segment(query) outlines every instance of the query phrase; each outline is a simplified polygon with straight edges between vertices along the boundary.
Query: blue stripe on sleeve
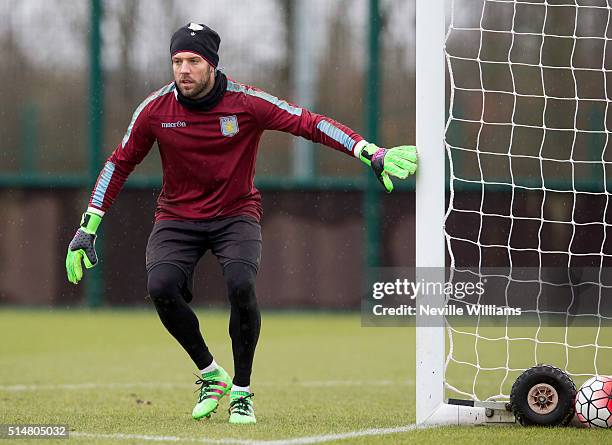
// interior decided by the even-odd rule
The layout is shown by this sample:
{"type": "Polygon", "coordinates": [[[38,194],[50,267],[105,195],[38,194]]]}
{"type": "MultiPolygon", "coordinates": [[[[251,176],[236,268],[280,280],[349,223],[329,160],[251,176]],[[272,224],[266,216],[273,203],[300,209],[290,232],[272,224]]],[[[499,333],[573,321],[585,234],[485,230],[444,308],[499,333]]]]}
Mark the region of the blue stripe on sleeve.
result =
{"type": "Polygon", "coordinates": [[[318,129],[329,137],[333,139],[345,147],[348,151],[352,152],[353,148],[356,143],[352,138],[343,131],[327,121],[321,120],[317,125],[318,129]]]}
{"type": "Polygon", "coordinates": [[[110,161],[105,163],[100,179],[95,187],[93,195],[92,204],[102,209],[105,195],[109,184],[115,169],[115,165],[110,161]]]}
{"type": "Polygon", "coordinates": [[[252,96],[257,97],[264,100],[289,113],[296,116],[301,116],[302,112],[302,108],[296,107],[291,105],[285,101],[265,92],[256,90],[249,88],[245,88],[244,86],[230,80],[228,80],[227,91],[238,92],[252,96]]]}
{"type": "Polygon", "coordinates": [[[252,90],[247,90],[247,94],[260,98],[291,114],[297,116],[301,116],[302,112],[302,108],[292,106],[285,101],[267,93],[260,91],[252,90]]]}
{"type": "Polygon", "coordinates": [[[124,148],[128,141],[130,137],[132,132],[133,126],[138,117],[142,111],[149,103],[158,98],[170,92],[174,91],[175,87],[174,81],[173,83],[167,85],[159,90],[155,93],[151,95],[140,104],[134,112],[131,120],[127,130],[122,140],[121,148],[124,148]]]}

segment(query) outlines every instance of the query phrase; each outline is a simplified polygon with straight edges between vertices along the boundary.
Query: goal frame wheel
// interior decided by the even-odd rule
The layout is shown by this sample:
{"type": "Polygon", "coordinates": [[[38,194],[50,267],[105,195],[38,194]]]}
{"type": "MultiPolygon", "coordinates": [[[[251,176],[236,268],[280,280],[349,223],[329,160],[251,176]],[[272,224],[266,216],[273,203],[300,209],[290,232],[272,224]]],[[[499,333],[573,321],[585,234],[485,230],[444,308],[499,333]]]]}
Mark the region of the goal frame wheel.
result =
{"type": "Polygon", "coordinates": [[[523,426],[564,426],[570,423],[575,413],[574,402],[577,390],[573,381],[563,370],[551,365],[538,365],[524,371],[516,380],[511,388],[510,402],[516,421],[523,426]]]}

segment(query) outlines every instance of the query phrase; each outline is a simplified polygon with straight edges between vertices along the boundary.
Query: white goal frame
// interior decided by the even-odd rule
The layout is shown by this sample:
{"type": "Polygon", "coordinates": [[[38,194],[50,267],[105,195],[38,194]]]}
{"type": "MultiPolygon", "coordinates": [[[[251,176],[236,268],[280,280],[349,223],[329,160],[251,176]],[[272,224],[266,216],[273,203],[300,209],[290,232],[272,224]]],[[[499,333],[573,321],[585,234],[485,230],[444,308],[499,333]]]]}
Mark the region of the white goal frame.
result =
{"type": "MultiPolygon", "coordinates": [[[[419,169],[416,179],[416,261],[417,273],[420,268],[437,268],[442,273],[445,263],[444,217],[445,213],[445,164],[446,154],[444,146],[445,118],[445,68],[444,45],[446,32],[445,11],[445,0],[416,0],[416,143],[419,150],[419,169]]],[[[446,335],[443,316],[440,316],[436,326],[430,327],[419,326],[416,331],[416,423],[423,425],[445,425],[478,424],[487,422],[486,407],[452,405],[445,403],[444,396],[445,345],[446,335]]],[[[427,304],[443,305],[444,299],[442,295],[435,297],[427,295],[427,304]]],[[[432,317],[427,318],[431,325],[432,317]]],[[[421,303],[417,297],[417,306],[421,303]]]]}
{"type": "MultiPolygon", "coordinates": [[[[511,333],[507,317],[504,335],[488,335],[478,319],[475,333],[460,331],[443,315],[420,315],[422,309],[442,308],[456,296],[444,295],[442,287],[435,288],[440,294],[416,292],[416,421],[418,425],[470,425],[488,423],[516,423],[509,401],[513,376],[547,358],[545,346],[565,348],[563,371],[573,379],[608,373],[612,347],[602,334],[603,319],[612,320],[608,308],[601,303],[610,296],[611,285],[602,281],[602,270],[610,265],[610,184],[612,141],[610,98],[612,7],[609,3],[597,4],[533,2],[525,0],[483,0],[479,24],[457,13],[456,1],[449,7],[450,0],[416,0],[416,140],[420,161],[416,181],[416,282],[442,283],[455,272],[445,270],[448,249],[451,267],[457,266],[453,240],[477,246],[480,278],[485,248],[506,249],[511,270],[521,262],[520,257],[513,259],[512,252],[537,252],[539,269],[536,308],[523,310],[538,317],[535,335],[511,333]],[[509,210],[487,210],[484,184],[509,187],[512,192],[509,210]],[[543,286],[566,286],[571,292],[571,302],[562,309],[542,306],[543,286]],[[455,194],[457,180],[481,185],[480,208],[465,206],[455,194]],[[479,215],[480,227],[477,237],[452,234],[461,224],[451,217],[454,211],[479,215]],[[506,218],[510,228],[501,234],[502,242],[481,238],[485,217],[506,218]],[[559,283],[542,279],[548,253],[567,266],[567,277],[559,283]],[[570,326],[580,317],[597,320],[592,339],[571,339],[570,326]],[[536,213],[515,207],[515,190],[541,192],[536,213]],[[538,241],[512,247],[513,233],[529,232],[520,221],[539,221],[538,241]],[[563,338],[544,336],[542,314],[565,317],[563,338]],[[476,387],[479,378],[488,379],[486,372],[505,373],[493,395],[482,397],[476,387]],[[446,132],[456,121],[480,125],[473,144],[470,131],[453,143],[446,132]],[[473,175],[456,167],[453,154],[459,151],[476,154],[478,172],[473,175]],[[486,125],[511,126],[509,138],[503,139],[507,151],[488,147],[500,141],[483,130],[486,125]],[[471,389],[453,385],[454,372],[467,365],[475,369],[471,389]],[[587,269],[595,257],[600,279],[572,279],[571,267],[587,269]],[[571,208],[571,216],[547,215],[561,193],[570,194],[573,204],[563,200],[563,207],[571,208]],[[474,357],[462,358],[458,340],[462,334],[475,336],[474,357]],[[593,203],[595,199],[605,199],[605,206],[581,220],[578,202],[593,203]],[[487,359],[497,358],[495,344],[485,344],[479,353],[479,340],[505,343],[505,362],[488,365],[487,359]],[[585,294],[585,311],[576,310],[582,284],[595,288],[594,295],[585,294]],[[511,347],[512,342],[532,341],[533,357],[523,357],[518,346],[511,347]],[[548,240],[542,236],[546,222],[549,236],[562,223],[571,230],[548,240]],[[561,183],[546,163],[560,163],[567,168],[561,183]],[[452,34],[456,32],[480,32],[478,53],[471,51],[471,34],[452,34]],[[479,75],[458,64],[455,72],[453,60],[477,62],[479,75]],[[524,167],[527,177],[531,168],[541,181],[529,186],[521,179],[524,167]],[[534,72],[521,71],[526,67],[539,70],[541,84],[530,90],[534,72]],[[481,85],[458,82],[458,74],[467,73],[481,85]],[[543,131],[543,137],[538,141],[517,128],[543,131]],[[490,64],[509,65],[509,77],[499,70],[489,70],[490,64]],[[549,155],[550,145],[572,150],[549,155]],[[447,65],[450,79],[450,102],[447,108],[447,65]],[[501,155],[507,160],[507,166],[493,167],[501,155]],[[576,247],[590,236],[595,241],[584,248],[576,247]],[[538,163],[537,169],[521,163],[525,158],[538,163]],[[481,92],[480,108],[475,107],[474,92],[481,92]],[[447,174],[450,174],[449,206],[446,202],[447,174]],[[468,399],[445,399],[446,391],[468,399]],[[499,53],[500,47],[507,57],[491,57],[488,52],[499,53]],[[512,110],[504,101],[509,93],[513,96],[512,110]],[[555,132],[562,132],[568,140],[554,139],[555,132]],[[573,122],[559,119],[559,114],[573,116],[573,122]],[[564,79],[559,70],[568,70],[572,78],[564,79]],[[512,87],[497,86],[492,77],[512,87]],[[512,24],[496,24],[508,19],[512,12],[512,24]],[[571,24],[566,28],[554,28],[562,22],[571,24]],[[584,181],[594,179],[593,185],[583,186],[584,181]],[[524,101],[538,99],[540,106],[524,101]],[[586,134],[599,140],[578,138],[586,134]],[[526,109],[536,117],[523,116],[526,109]],[[515,150],[524,146],[530,151],[515,150]],[[461,54],[462,45],[469,49],[461,54]]],[[[528,283],[518,276],[503,274],[507,282],[528,283]]],[[[509,283],[504,292],[505,302],[509,305],[509,283]]]]}

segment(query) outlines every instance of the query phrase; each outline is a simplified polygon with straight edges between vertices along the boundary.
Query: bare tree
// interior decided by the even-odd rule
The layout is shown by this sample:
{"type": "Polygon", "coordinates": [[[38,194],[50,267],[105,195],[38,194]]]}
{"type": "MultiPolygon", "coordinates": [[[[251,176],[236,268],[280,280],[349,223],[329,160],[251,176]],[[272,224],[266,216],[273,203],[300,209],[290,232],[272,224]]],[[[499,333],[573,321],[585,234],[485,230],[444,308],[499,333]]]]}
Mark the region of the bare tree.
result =
{"type": "Polygon", "coordinates": [[[135,84],[134,80],[133,57],[134,44],[138,30],[137,26],[139,9],[141,4],[140,0],[131,0],[126,2],[121,2],[119,7],[116,12],[119,25],[120,35],[120,51],[119,82],[123,97],[131,102],[135,84]]]}
{"type": "Polygon", "coordinates": [[[278,94],[284,97],[288,97],[290,94],[290,90],[293,76],[292,67],[292,53],[297,50],[294,33],[293,34],[294,6],[295,0],[275,0],[278,2],[278,6],[283,12],[284,31],[287,44],[285,57],[282,59],[283,61],[278,70],[278,79],[279,83],[278,94]]]}

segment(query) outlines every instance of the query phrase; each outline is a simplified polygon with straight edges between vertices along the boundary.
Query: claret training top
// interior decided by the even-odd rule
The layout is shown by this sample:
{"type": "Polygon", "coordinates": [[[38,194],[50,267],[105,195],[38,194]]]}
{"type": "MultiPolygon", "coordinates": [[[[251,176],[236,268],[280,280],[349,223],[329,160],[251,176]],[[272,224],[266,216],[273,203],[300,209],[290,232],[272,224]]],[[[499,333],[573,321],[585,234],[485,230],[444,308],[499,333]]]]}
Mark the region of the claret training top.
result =
{"type": "Polygon", "coordinates": [[[365,142],[361,136],[349,128],[329,118],[298,107],[253,87],[238,83],[228,78],[227,90],[219,103],[209,111],[200,111],[187,108],[178,102],[174,82],[149,95],[136,109],[123,139],[107,160],[98,178],[89,203],[89,208],[102,214],[111,206],[128,176],[147,154],[156,140],[160,151],[163,173],[163,186],[157,202],[156,220],[198,220],[248,214],[259,220],[262,214],[261,195],[254,185],[255,163],[260,138],[264,130],[280,130],[318,142],[348,154],[357,155],[365,142]]]}

